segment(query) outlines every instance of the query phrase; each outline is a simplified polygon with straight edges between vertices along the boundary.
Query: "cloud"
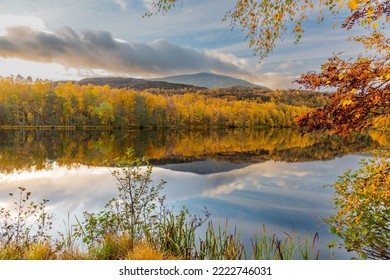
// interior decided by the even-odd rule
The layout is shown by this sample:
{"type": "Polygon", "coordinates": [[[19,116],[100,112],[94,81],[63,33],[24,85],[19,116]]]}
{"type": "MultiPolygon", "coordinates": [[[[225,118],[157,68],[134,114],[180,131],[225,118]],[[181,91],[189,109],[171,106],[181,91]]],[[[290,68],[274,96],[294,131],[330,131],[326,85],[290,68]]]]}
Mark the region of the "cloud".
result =
{"type": "Polygon", "coordinates": [[[200,72],[207,71],[234,75],[245,74],[244,68],[246,64],[244,60],[238,58],[233,55],[220,54],[216,52],[202,51],[189,47],[185,47],[174,44],[166,40],[156,40],[149,43],[128,43],[114,38],[110,32],[89,30],[79,33],[68,27],[63,28],[57,32],[46,32],[24,26],[7,27],[6,34],[0,37],[0,57],[7,58],[17,58],[31,61],[47,63],[58,63],[70,68],[101,69],[115,73],[143,76],[151,76],[182,73],[200,72]]]}
{"type": "Polygon", "coordinates": [[[123,11],[127,10],[127,0],[114,0],[114,3],[118,4],[122,10],[125,10],[123,11]]]}
{"type": "Polygon", "coordinates": [[[247,76],[247,80],[253,83],[262,85],[268,87],[272,89],[278,89],[295,88],[299,88],[299,85],[293,82],[298,79],[300,75],[298,74],[287,73],[269,72],[264,72],[266,73],[259,74],[255,76],[247,76]]]}
{"type": "Polygon", "coordinates": [[[19,26],[23,26],[28,27],[34,30],[38,30],[45,31],[46,29],[44,22],[39,18],[31,16],[24,16],[5,14],[7,15],[1,15],[0,18],[0,34],[1,36],[6,35],[8,27],[19,26]]]}

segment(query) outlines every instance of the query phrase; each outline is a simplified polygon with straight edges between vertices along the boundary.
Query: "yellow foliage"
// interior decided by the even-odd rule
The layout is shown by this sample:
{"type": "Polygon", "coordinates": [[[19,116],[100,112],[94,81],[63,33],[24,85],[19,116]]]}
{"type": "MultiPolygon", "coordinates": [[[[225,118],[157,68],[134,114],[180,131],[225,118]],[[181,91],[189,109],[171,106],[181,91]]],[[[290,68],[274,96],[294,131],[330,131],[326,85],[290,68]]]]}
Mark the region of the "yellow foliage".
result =
{"type": "Polygon", "coordinates": [[[341,104],[344,108],[345,107],[354,103],[353,102],[351,99],[346,99],[342,101],[341,104]]]}
{"type": "Polygon", "coordinates": [[[357,0],[349,0],[348,5],[348,7],[352,10],[356,10],[358,7],[359,1],[357,0]]]}

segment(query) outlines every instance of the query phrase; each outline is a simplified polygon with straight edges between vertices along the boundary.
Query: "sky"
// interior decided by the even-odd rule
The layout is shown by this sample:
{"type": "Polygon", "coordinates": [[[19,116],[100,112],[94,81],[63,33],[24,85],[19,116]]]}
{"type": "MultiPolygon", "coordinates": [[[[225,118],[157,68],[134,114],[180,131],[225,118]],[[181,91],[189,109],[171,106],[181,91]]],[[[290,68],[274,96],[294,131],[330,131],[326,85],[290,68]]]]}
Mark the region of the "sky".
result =
{"type": "Polygon", "coordinates": [[[231,29],[229,22],[222,22],[225,13],[234,6],[235,0],[183,0],[180,6],[165,15],[143,16],[149,9],[153,0],[0,0],[0,76],[20,75],[27,77],[54,80],[78,80],[86,77],[105,76],[118,76],[142,78],[154,78],[180,74],[207,72],[228,75],[275,89],[299,87],[291,82],[298,78],[300,74],[313,70],[318,71],[327,58],[342,51],[346,57],[356,56],[360,51],[359,47],[345,39],[350,35],[355,35],[356,31],[347,31],[340,29],[333,29],[333,23],[339,20],[330,15],[321,25],[316,23],[317,14],[305,24],[305,33],[301,42],[294,45],[294,38],[287,34],[283,41],[278,41],[276,49],[265,59],[261,61],[252,52],[245,41],[245,33],[239,28],[231,29]]]}

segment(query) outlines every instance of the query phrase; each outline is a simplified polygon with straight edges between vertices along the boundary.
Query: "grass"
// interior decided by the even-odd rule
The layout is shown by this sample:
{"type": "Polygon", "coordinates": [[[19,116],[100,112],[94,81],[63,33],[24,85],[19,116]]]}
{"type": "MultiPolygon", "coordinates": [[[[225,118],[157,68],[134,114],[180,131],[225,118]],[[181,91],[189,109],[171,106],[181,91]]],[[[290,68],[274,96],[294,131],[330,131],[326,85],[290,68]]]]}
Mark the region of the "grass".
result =
{"type": "Polygon", "coordinates": [[[206,231],[204,240],[200,239],[200,244],[195,255],[197,259],[225,260],[232,260],[243,259],[246,254],[245,253],[244,244],[240,240],[236,227],[232,233],[228,233],[228,223],[227,220],[223,229],[219,225],[216,229],[210,220],[206,231]]]}
{"type": "Polygon", "coordinates": [[[282,260],[292,260],[296,259],[300,260],[319,259],[320,252],[316,248],[316,243],[320,237],[317,232],[312,238],[310,234],[303,239],[301,239],[295,232],[289,233],[285,233],[283,239],[277,238],[275,234],[271,236],[268,236],[266,227],[264,224],[263,229],[263,235],[256,235],[252,242],[252,259],[282,260]]]}
{"type": "Polygon", "coordinates": [[[131,242],[128,235],[118,236],[107,235],[105,239],[93,248],[85,250],[70,248],[66,249],[59,247],[54,243],[32,243],[26,247],[22,247],[12,244],[0,247],[0,260],[181,260],[185,259],[200,260],[240,260],[244,259],[265,260],[298,260],[319,259],[319,251],[315,249],[315,244],[319,237],[316,234],[312,240],[309,236],[301,240],[286,233],[283,239],[278,239],[275,235],[269,236],[256,236],[252,241],[252,251],[248,258],[243,244],[240,240],[236,230],[232,233],[229,233],[219,227],[215,229],[210,222],[204,239],[200,238],[198,245],[194,244],[191,250],[192,253],[190,257],[184,248],[176,248],[173,250],[163,250],[161,244],[138,241],[135,243],[131,242]]]}
{"type": "Polygon", "coordinates": [[[45,243],[37,242],[38,243],[34,243],[30,244],[30,245],[25,253],[25,258],[28,260],[53,260],[57,259],[57,256],[54,248],[49,243],[45,243]]]}

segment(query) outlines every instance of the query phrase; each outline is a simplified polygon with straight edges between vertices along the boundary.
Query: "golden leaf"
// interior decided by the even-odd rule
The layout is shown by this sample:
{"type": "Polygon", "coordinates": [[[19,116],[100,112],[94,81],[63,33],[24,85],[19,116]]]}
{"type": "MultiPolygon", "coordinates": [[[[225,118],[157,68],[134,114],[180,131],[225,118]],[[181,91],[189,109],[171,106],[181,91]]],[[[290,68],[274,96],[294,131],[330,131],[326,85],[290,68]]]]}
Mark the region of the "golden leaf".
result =
{"type": "Polygon", "coordinates": [[[349,99],[346,99],[342,101],[341,104],[343,107],[353,104],[353,101],[349,99]]]}
{"type": "Polygon", "coordinates": [[[350,0],[348,3],[348,7],[352,10],[356,10],[358,7],[358,1],[356,0],[350,0]]]}

